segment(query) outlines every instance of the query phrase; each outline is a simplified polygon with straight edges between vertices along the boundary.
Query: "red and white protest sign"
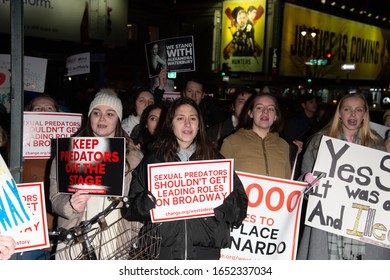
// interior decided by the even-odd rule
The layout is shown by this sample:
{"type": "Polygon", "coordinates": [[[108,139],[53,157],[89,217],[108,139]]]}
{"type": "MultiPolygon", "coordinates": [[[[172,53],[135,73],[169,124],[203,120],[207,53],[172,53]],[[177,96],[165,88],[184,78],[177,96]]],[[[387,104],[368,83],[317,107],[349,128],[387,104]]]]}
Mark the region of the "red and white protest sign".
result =
{"type": "Polygon", "coordinates": [[[42,216],[45,212],[44,193],[42,183],[35,183],[40,186],[28,191],[16,184],[2,157],[0,155],[0,184],[1,188],[0,195],[0,234],[11,236],[15,239],[17,245],[16,248],[17,251],[25,251],[40,248],[48,247],[48,239],[46,233],[46,239],[43,232],[47,232],[46,216],[42,216]]]}
{"type": "Polygon", "coordinates": [[[233,184],[233,159],[223,159],[221,160],[193,161],[187,162],[176,162],[153,164],[148,164],[148,179],[149,191],[156,197],[156,208],[151,210],[152,221],[157,222],[196,218],[203,217],[214,216],[214,208],[222,204],[224,199],[232,192],[233,184]]]}
{"type": "Polygon", "coordinates": [[[228,260],[294,260],[296,256],[303,194],[306,187],[307,183],[240,172],[236,172],[243,184],[248,197],[248,202],[247,217],[239,228],[232,231],[232,241],[230,249],[222,249],[221,254],[221,259],[228,260]]]}
{"type": "Polygon", "coordinates": [[[125,144],[126,146],[125,138],[121,137],[108,138],[104,137],[74,137],[70,138],[61,138],[57,139],[57,180],[60,193],[74,193],[80,189],[92,195],[115,196],[124,196],[124,190],[126,151],[125,144]]]}
{"type": "Polygon", "coordinates": [[[181,97],[181,93],[179,92],[164,92],[164,94],[162,100],[164,102],[172,102],[181,97]]]}
{"type": "Polygon", "coordinates": [[[46,248],[50,247],[46,214],[45,201],[43,181],[36,183],[26,183],[17,185],[18,190],[24,202],[27,206],[37,221],[33,225],[22,230],[14,237],[16,242],[16,251],[19,252],[32,250],[46,248]]]}
{"type": "Polygon", "coordinates": [[[50,158],[52,154],[52,139],[71,137],[81,127],[82,121],[82,114],[70,113],[48,112],[24,112],[23,143],[23,155],[24,159],[41,159],[50,158]]]}

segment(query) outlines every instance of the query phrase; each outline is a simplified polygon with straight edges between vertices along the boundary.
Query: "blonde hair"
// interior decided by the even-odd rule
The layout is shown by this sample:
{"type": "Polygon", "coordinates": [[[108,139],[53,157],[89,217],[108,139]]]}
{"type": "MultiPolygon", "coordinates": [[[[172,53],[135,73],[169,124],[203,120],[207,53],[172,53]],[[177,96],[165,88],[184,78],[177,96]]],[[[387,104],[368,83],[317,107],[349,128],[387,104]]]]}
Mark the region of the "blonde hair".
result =
{"type": "Polygon", "coordinates": [[[324,134],[334,138],[338,138],[342,132],[342,128],[340,120],[341,118],[340,111],[345,101],[350,98],[358,98],[362,100],[364,104],[364,109],[365,111],[362,123],[359,129],[359,133],[361,141],[361,145],[369,147],[376,147],[384,145],[384,141],[380,135],[374,130],[370,129],[370,122],[369,107],[365,97],[363,94],[358,93],[356,94],[350,94],[344,95],[341,99],[338,104],[334,115],[328,125],[324,128],[325,132],[324,134]]]}

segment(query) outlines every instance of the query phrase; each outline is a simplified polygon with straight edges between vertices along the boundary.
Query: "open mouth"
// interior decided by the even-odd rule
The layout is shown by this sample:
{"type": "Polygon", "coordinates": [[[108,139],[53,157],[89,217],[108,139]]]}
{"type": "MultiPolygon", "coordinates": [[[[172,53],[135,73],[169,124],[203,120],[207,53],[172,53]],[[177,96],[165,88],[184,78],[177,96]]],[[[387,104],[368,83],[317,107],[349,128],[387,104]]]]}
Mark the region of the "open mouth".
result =
{"type": "Polygon", "coordinates": [[[350,119],[347,121],[348,125],[352,126],[356,126],[357,124],[357,120],[350,119]]]}

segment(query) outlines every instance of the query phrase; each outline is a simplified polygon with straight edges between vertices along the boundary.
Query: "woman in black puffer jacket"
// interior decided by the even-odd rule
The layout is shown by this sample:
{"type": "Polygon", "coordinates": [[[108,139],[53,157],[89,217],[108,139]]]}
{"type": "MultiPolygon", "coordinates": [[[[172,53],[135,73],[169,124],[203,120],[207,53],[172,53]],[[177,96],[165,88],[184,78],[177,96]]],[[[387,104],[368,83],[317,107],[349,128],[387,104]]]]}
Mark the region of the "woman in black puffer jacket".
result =
{"type": "MultiPolygon", "coordinates": [[[[167,114],[161,130],[153,146],[152,151],[145,156],[139,165],[134,171],[129,193],[129,202],[122,215],[128,220],[146,222],[151,221],[150,210],[156,206],[148,189],[148,183],[147,165],[151,163],[222,159],[222,155],[212,148],[208,138],[199,108],[193,100],[184,97],[174,101],[167,114]]],[[[210,217],[196,218],[165,222],[161,226],[161,242],[160,259],[219,259],[221,248],[228,248],[230,244],[230,232],[232,228],[238,228],[246,217],[248,201],[244,188],[238,176],[234,172],[233,185],[233,190],[224,200],[222,204],[214,209],[214,216],[210,217]]]]}

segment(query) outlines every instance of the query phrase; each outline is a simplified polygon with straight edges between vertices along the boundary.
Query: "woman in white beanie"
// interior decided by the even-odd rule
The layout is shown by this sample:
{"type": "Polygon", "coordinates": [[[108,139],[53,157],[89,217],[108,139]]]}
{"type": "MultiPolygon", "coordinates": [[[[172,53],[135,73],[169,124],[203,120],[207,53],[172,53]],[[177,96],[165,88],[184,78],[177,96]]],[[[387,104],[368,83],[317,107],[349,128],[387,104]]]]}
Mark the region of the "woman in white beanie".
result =
{"type": "MultiPolygon", "coordinates": [[[[142,156],[135,147],[130,138],[122,128],[121,124],[122,116],[122,102],[112,90],[105,89],[97,93],[89,108],[88,119],[84,128],[74,137],[123,137],[126,141],[126,173],[125,178],[124,193],[128,193],[132,170],[137,166],[140,161],[142,156]]],[[[86,195],[79,191],[71,195],[69,194],[58,193],[56,160],[54,160],[51,168],[50,179],[50,198],[53,210],[58,216],[58,226],[67,229],[71,228],[83,221],[91,218],[104,209],[111,203],[107,197],[86,195]]],[[[119,211],[114,211],[106,217],[107,224],[109,225],[119,219],[120,215],[119,211]]],[[[94,239],[94,244],[99,244],[99,238],[106,238],[100,235],[94,239]]],[[[62,247],[58,246],[57,252],[62,247]]],[[[97,254],[98,259],[100,259],[98,252],[97,254]]],[[[105,256],[107,256],[107,252],[104,252],[105,256]]],[[[60,258],[57,254],[56,258],[60,258]]]]}

